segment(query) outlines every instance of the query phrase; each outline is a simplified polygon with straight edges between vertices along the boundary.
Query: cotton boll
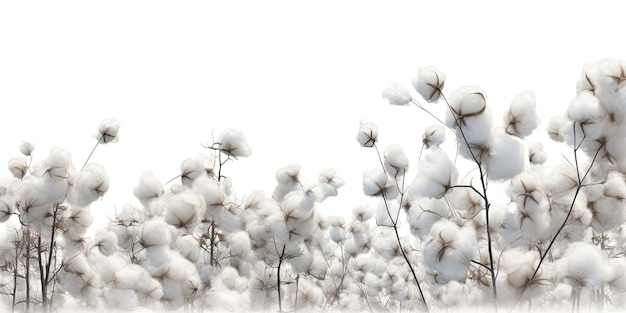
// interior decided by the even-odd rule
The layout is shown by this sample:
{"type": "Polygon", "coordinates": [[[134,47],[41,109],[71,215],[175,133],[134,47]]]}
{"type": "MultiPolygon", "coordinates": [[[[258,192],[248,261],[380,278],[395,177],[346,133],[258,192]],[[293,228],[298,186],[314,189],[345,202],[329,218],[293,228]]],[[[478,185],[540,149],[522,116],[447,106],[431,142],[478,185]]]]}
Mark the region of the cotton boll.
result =
{"type": "Polygon", "coordinates": [[[57,147],[53,147],[50,152],[48,158],[43,161],[43,170],[42,177],[52,180],[62,179],[63,180],[68,178],[71,164],[71,157],[69,153],[57,147]]]}
{"type": "Polygon", "coordinates": [[[358,220],[361,222],[364,222],[368,220],[373,216],[374,212],[369,205],[370,204],[362,204],[358,206],[356,206],[353,210],[353,216],[358,220]]]}
{"type": "MultiPolygon", "coordinates": [[[[591,139],[596,139],[602,136],[603,130],[606,126],[607,120],[607,116],[598,99],[590,92],[585,91],[578,93],[576,97],[570,104],[567,111],[567,115],[570,120],[575,122],[577,129],[577,136],[584,137],[591,139]]],[[[577,137],[576,142],[580,141],[577,137]]]]}
{"type": "Polygon", "coordinates": [[[626,91],[624,81],[626,81],[626,66],[625,62],[613,59],[604,59],[597,62],[585,65],[581,77],[578,82],[577,87],[578,92],[589,91],[599,98],[600,102],[611,117],[611,121],[622,124],[625,119],[626,108],[622,105],[626,102],[626,91]]]}
{"type": "Polygon", "coordinates": [[[330,229],[329,227],[329,234],[331,238],[331,240],[337,243],[343,241],[345,237],[345,222],[343,218],[338,216],[333,216],[329,218],[330,229]]]}
{"type": "Polygon", "coordinates": [[[564,142],[565,138],[564,139],[563,129],[565,129],[569,121],[563,116],[554,116],[550,118],[547,128],[548,136],[554,141],[559,142],[564,142]]]}
{"type": "Polygon", "coordinates": [[[456,184],[457,176],[457,171],[455,167],[445,151],[438,149],[432,149],[429,154],[418,163],[418,175],[409,187],[410,192],[415,195],[440,199],[456,184]]]}
{"type": "Polygon", "coordinates": [[[118,134],[120,126],[119,120],[111,119],[105,119],[101,121],[99,126],[98,131],[94,136],[95,138],[99,140],[99,143],[104,144],[118,141],[118,134]]]}
{"type": "Polygon", "coordinates": [[[424,263],[431,269],[437,272],[437,282],[444,283],[451,280],[463,282],[465,281],[469,264],[478,248],[472,228],[466,227],[460,229],[457,225],[447,220],[442,219],[434,224],[431,230],[431,237],[426,243],[423,249],[424,257],[424,263]]]}
{"type": "Polygon", "coordinates": [[[362,147],[372,147],[376,144],[378,136],[378,128],[374,123],[366,121],[361,120],[358,133],[356,137],[357,140],[362,147]]]}
{"type": "Polygon", "coordinates": [[[104,229],[100,229],[96,231],[94,245],[96,247],[98,247],[100,253],[106,256],[110,256],[116,252],[117,248],[117,237],[114,232],[104,229]]]}
{"type": "Polygon", "coordinates": [[[541,142],[534,142],[529,144],[528,149],[528,157],[531,165],[537,165],[544,164],[548,157],[546,152],[544,151],[543,146],[541,142]]]}
{"type": "Polygon", "coordinates": [[[19,148],[20,152],[25,156],[31,156],[33,151],[35,147],[33,143],[31,142],[26,141],[22,141],[22,143],[19,148]]]}
{"type": "Polygon", "coordinates": [[[188,232],[192,231],[200,222],[201,217],[204,215],[204,211],[205,205],[203,197],[199,195],[195,192],[189,189],[183,191],[169,196],[165,200],[165,221],[169,224],[177,228],[186,230],[188,232]]]}
{"type": "Polygon", "coordinates": [[[23,156],[18,156],[20,157],[15,157],[10,159],[8,163],[8,168],[9,170],[15,178],[20,179],[21,179],[25,176],[28,171],[29,167],[27,161],[23,156]]]}
{"type": "Polygon", "coordinates": [[[336,175],[335,169],[326,169],[320,173],[318,178],[319,184],[314,187],[314,191],[316,195],[318,201],[322,201],[329,197],[336,196],[338,195],[338,189],[345,184],[344,180],[336,175]]]}
{"type": "Polygon", "coordinates": [[[626,172],[626,136],[621,135],[617,136],[613,136],[608,139],[604,147],[605,147],[608,160],[612,163],[616,163],[618,169],[622,172],[626,172]]]}
{"type": "Polygon", "coordinates": [[[379,201],[377,206],[376,215],[376,223],[379,225],[392,226],[398,222],[397,218],[400,207],[396,200],[390,200],[388,201],[379,201]]]}
{"type": "Polygon", "coordinates": [[[219,142],[220,146],[220,150],[227,155],[234,158],[242,157],[246,157],[250,156],[252,152],[242,131],[228,128],[223,131],[220,135],[219,142]]]}
{"type": "Polygon", "coordinates": [[[521,210],[522,211],[528,213],[547,212],[548,206],[548,198],[541,180],[536,174],[525,172],[512,179],[509,188],[509,193],[511,197],[511,200],[518,204],[521,210]]]}
{"type": "Polygon", "coordinates": [[[239,231],[232,234],[230,234],[228,240],[230,251],[231,256],[236,258],[245,259],[249,255],[251,248],[251,241],[249,236],[247,232],[239,231]]]}
{"type": "Polygon", "coordinates": [[[128,264],[127,266],[121,269],[115,273],[115,277],[114,284],[116,288],[123,289],[135,289],[140,280],[141,280],[144,269],[138,265],[134,264],[128,264]]]}
{"type": "Polygon", "coordinates": [[[180,254],[185,258],[192,262],[197,262],[199,258],[200,246],[198,240],[191,235],[183,235],[176,238],[176,247],[180,254]]]}
{"type": "Polygon", "coordinates": [[[506,126],[505,131],[507,134],[523,138],[529,135],[536,129],[539,124],[539,119],[536,110],[536,100],[534,94],[530,91],[525,91],[516,96],[513,100],[506,116],[505,117],[505,124],[506,126]]]}
{"type": "Polygon", "coordinates": [[[104,196],[104,194],[109,190],[109,179],[104,167],[94,163],[90,163],[81,171],[71,177],[72,181],[72,185],[69,192],[67,201],[79,206],[86,206],[90,204],[94,201],[104,196]]]}
{"type": "Polygon", "coordinates": [[[411,232],[421,240],[425,240],[430,233],[432,225],[439,220],[447,217],[448,209],[445,200],[441,199],[422,199],[418,198],[410,202],[410,205],[407,211],[407,221],[411,228],[411,232]]]}
{"type": "Polygon", "coordinates": [[[614,290],[621,292],[626,291],[626,276],[622,274],[626,272],[626,260],[623,258],[609,258],[609,264],[612,268],[613,276],[609,282],[609,286],[614,290]]]}
{"type": "Polygon", "coordinates": [[[407,88],[400,84],[392,82],[392,86],[385,89],[382,94],[383,98],[387,99],[390,104],[395,105],[407,105],[412,99],[410,92],[407,88]]]}
{"type": "Polygon", "coordinates": [[[384,166],[388,174],[392,177],[403,176],[408,171],[409,161],[403,148],[399,145],[395,144],[396,145],[391,145],[386,148],[383,156],[384,162],[384,166]]]}
{"type": "Polygon", "coordinates": [[[521,143],[513,138],[504,134],[495,132],[493,135],[493,139],[489,148],[490,153],[487,168],[487,172],[489,179],[497,181],[509,179],[520,173],[524,170],[525,160],[525,156],[523,147],[521,143]]]}
{"type": "Polygon", "coordinates": [[[591,224],[593,230],[600,233],[609,231],[623,224],[626,219],[626,205],[625,201],[626,197],[626,184],[623,176],[619,175],[611,175],[606,182],[602,184],[602,195],[595,201],[590,203],[589,207],[594,215],[591,224]]]}
{"type": "Polygon", "coordinates": [[[150,171],[146,171],[141,174],[139,183],[134,189],[133,193],[139,200],[145,206],[152,200],[157,198],[164,194],[164,188],[162,183],[154,177],[154,174],[150,171]]]}
{"type": "Polygon", "coordinates": [[[444,87],[446,77],[444,73],[443,73],[434,66],[426,66],[418,69],[417,77],[413,79],[412,84],[416,91],[428,102],[437,102],[441,95],[441,91],[444,87]]]}
{"type": "Polygon", "coordinates": [[[596,246],[588,243],[580,242],[569,243],[566,253],[557,262],[555,267],[557,280],[568,283],[573,287],[585,287],[593,290],[600,287],[611,280],[612,276],[612,270],[609,264],[608,260],[596,246]]]}
{"type": "Polygon", "coordinates": [[[398,192],[393,183],[393,179],[388,176],[385,171],[381,168],[374,168],[364,172],[362,180],[363,180],[363,190],[365,195],[372,196],[381,196],[384,194],[388,196],[388,198],[393,198],[392,195],[394,195],[398,192]]]}
{"type": "Polygon", "coordinates": [[[300,176],[301,166],[296,163],[291,163],[286,166],[279,169],[276,173],[276,180],[281,184],[291,184],[300,182],[300,176]]]}
{"type": "MultiPolygon", "coordinates": [[[[313,262],[313,255],[306,246],[302,246],[299,253],[295,256],[286,260],[291,265],[293,269],[296,273],[307,273],[313,262]]],[[[338,264],[340,263],[335,263],[338,264]]]]}
{"type": "Polygon", "coordinates": [[[201,176],[207,174],[201,163],[196,160],[190,158],[185,160],[181,164],[180,168],[181,174],[181,181],[183,185],[187,187],[191,187],[192,182],[197,178],[201,176]]]}
{"type": "Polygon", "coordinates": [[[321,280],[324,280],[329,267],[328,263],[326,262],[326,258],[325,256],[320,254],[320,252],[313,252],[313,259],[309,267],[309,274],[310,274],[314,277],[321,280]]]}
{"type": "Polygon", "coordinates": [[[446,130],[444,126],[435,124],[428,127],[424,132],[422,139],[422,143],[428,148],[438,148],[445,140],[445,132],[446,130]]]}
{"type": "Polygon", "coordinates": [[[140,240],[141,244],[145,247],[160,246],[164,246],[168,245],[171,241],[171,234],[169,230],[168,226],[164,220],[160,218],[153,218],[144,222],[140,231],[140,240]]]}
{"type": "Polygon", "coordinates": [[[486,94],[481,88],[470,86],[463,86],[452,93],[449,103],[449,109],[446,115],[446,126],[457,130],[458,141],[463,144],[476,145],[485,145],[489,140],[491,135],[492,125],[491,111],[486,104],[486,94]]]}
{"type": "Polygon", "coordinates": [[[14,214],[15,210],[13,203],[15,202],[11,201],[5,197],[0,197],[0,223],[4,223],[5,222],[14,214]]]}

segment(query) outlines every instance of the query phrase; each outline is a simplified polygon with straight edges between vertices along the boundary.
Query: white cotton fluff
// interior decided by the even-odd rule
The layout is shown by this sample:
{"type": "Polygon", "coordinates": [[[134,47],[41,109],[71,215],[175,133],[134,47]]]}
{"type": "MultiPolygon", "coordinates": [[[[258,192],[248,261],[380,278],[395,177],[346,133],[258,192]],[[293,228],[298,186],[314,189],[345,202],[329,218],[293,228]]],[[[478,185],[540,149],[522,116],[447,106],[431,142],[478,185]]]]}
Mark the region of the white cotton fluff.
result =
{"type": "Polygon", "coordinates": [[[600,287],[611,280],[613,276],[612,269],[609,264],[608,259],[596,246],[589,243],[581,242],[574,242],[569,244],[565,253],[560,259],[556,261],[555,270],[555,274],[557,281],[563,282],[575,287],[585,287],[593,290],[600,287]]]}
{"type": "Polygon", "coordinates": [[[186,189],[183,191],[169,196],[164,200],[165,210],[165,221],[169,224],[180,229],[184,229],[188,232],[192,231],[200,222],[201,217],[204,215],[205,203],[203,197],[199,195],[191,189],[186,189]]]}
{"type": "Polygon", "coordinates": [[[437,278],[439,282],[446,282],[451,280],[455,280],[461,282],[465,281],[469,265],[477,250],[477,244],[473,228],[469,227],[460,228],[452,222],[444,219],[437,221],[432,227],[430,239],[426,243],[423,249],[425,266],[438,273],[437,278]]]}
{"type": "Polygon", "coordinates": [[[309,269],[309,273],[316,278],[322,280],[324,279],[329,267],[328,263],[326,261],[326,257],[323,255],[318,251],[314,251],[312,263],[310,265],[309,269]]]}
{"type": "Polygon", "coordinates": [[[547,130],[549,136],[553,141],[560,142],[564,142],[565,139],[563,130],[567,127],[568,121],[566,117],[558,115],[560,116],[552,116],[549,120],[547,130]]]}
{"type": "Polygon", "coordinates": [[[72,182],[70,190],[68,193],[67,201],[76,205],[82,206],[86,206],[97,200],[105,195],[109,188],[109,178],[104,167],[98,164],[90,163],[81,171],[70,177],[72,182]]]}
{"type": "Polygon", "coordinates": [[[567,111],[567,117],[573,122],[576,127],[576,138],[572,138],[567,141],[571,144],[580,142],[584,138],[594,140],[599,138],[603,135],[603,131],[607,124],[607,115],[596,96],[587,90],[582,92],[578,93],[576,97],[570,104],[567,111]]]}
{"type": "Polygon", "coordinates": [[[243,132],[239,130],[228,128],[223,131],[220,135],[219,142],[220,146],[220,150],[225,153],[225,154],[234,158],[243,157],[247,157],[251,155],[252,151],[247,142],[243,132]]]}
{"type": "Polygon", "coordinates": [[[345,221],[343,217],[337,216],[331,216],[330,218],[329,216],[329,221],[330,227],[328,231],[330,236],[331,240],[337,243],[343,241],[345,238],[345,221]]]}
{"type": "Polygon", "coordinates": [[[9,170],[15,178],[20,179],[21,179],[25,176],[29,169],[28,164],[26,158],[22,156],[18,156],[18,157],[11,158],[8,163],[8,168],[9,170]]]}
{"type": "Polygon", "coordinates": [[[140,232],[140,240],[141,244],[145,247],[160,246],[167,246],[171,241],[171,234],[167,223],[163,219],[159,218],[152,218],[152,219],[145,221],[142,225],[140,232]]]}
{"type": "MultiPolygon", "coordinates": [[[[393,179],[390,178],[382,168],[373,168],[364,172],[362,177],[364,194],[370,196],[380,196],[384,194],[393,195],[395,187],[393,183],[393,179]]],[[[390,195],[389,198],[393,198],[390,195]]]]}
{"type": "Polygon", "coordinates": [[[622,135],[614,136],[609,137],[607,141],[605,146],[606,152],[610,157],[609,161],[616,163],[618,169],[622,172],[626,172],[626,136],[622,135]]]}
{"type": "Polygon", "coordinates": [[[0,223],[6,222],[14,213],[15,208],[14,207],[14,201],[13,201],[7,198],[9,197],[2,196],[1,198],[0,196],[0,223]]]}
{"type": "Polygon", "coordinates": [[[134,264],[128,264],[115,273],[115,277],[114,284],[115,287],[121,289],[135,289],[142,277],[144,269],[139,266],[140,265],[134,264]]]}
{"type": "Polygon", "coordinates": [[[230,251],[231,256],[237,258],[246,259],[250,253],[251,249],[251,243],[250,238],[247,232],[243,231],[238,231],[229,235],[228,240],[230,251]]]}
{"type": "Polygon", "coordinates": [[[602,193],[594,203],[590,207],[593,214],[591,225],[595,232],[607,232],[620,226],[626,221],[626,183],[622,175],[611,175],[606,182],[602,183],[602,193]]]}
{"type": "Polygon", "coordinates": [[[510,179],[524,170],[525,162],[525,155],[523,146],[521,142],[505,134],[494,132],[492,139],[489,145],[489,157],[487,167],[488,178],[495,181],[510,179]]]}
{"type": "Polygon", "coordinates": [[[192,182],[199,177],[206,174],[206,172],[201,163],[194,159],[189,158],[184,160],[181,164],[180,168],[181,174],[181,181],[183,185],[187,187],[191,187],[192,182]]]}
{"type": "Polygon", "coordinates": [[[136,293],[126,289],[107,288],[109,287],[103,289],[103,296],[106,301],[108,307],[113,308],[119,309],[127,311],[131,311],[136,310],[139,304],[139,300],[136,293]]]}
{"type": "Polygon", "coordinates": [[[94,246],[98,247],[100,253],[106,256],[110,256],[114,254],[117,249],[117,237],[115,233],[111,231],[104,229],[100,229],[96,232],[95,237],[94,246]]]}
{"type": "Polygon", "coordinates": [[[294,257],[287,259],[287,263],[291,265],[293,269],[296,273],[307,273],[310,267],[313,262],[313,255],[310,251],[306,246],[301,246],[301,248],[297,250],[298,252],[294,257]]]}
{"type": "Polygon", "coordinates": [[[140,202],[146,206],[150,201],[159,197],[164,194],[164,189],[163,185],[159,180],[155,178],[154,173],[150,171],[146,171],[141,174],[139,184],[134,188],[133,192],[140,202]]]}
{"type": "Polygon", "coordinates": [[[385,169],[390,177],[404,176],[408,170],[409,162],[408,158],[402,146],[397,144],[394,144],[387,147],[384,152],[383,156],[384,164],[385,169]]]}
{"type": "Polygon", "coordinates": [[[300,174],[301,168],[299,164],[295,163],[291,163],[277,170],[276,175],[276,179],[278,183],[283,184],[292,184],[300,182],[300,174]]]}
{"type": "Polygon", "coordinates": [[[456,184],[458,174],[456,169],[446,152],[440,149],[432,149],[418,164],[418,174],[408,189],[415,195],[440,199],[456,184]]]}
{"type": "Polygon", "coordinates": [[[353,208],[353,215],[358,221],[363,222],[364,222],[368,220],[373,216],[374,212],[374,211],[370,206],[368,203],[364,203],[353,208]]]}
{"type": "Polygon", "coordinates": [[[398,214],[401,208],[397,200],[389,200],[385,201],[379,201],[377,204],[376,215],[375,219],[377,224],[383,226],[392,226],[398,222],[398,214]]]}
{"type": "Polygon", "coordinates": [[[623,105],[626,103],[626,81],[624,76],[626,76],[626,62],[608,58],[584,66],[581,77],[578,82],[577,87],[578,92],[588,91],[593,93],[597,97],[604,108],[611,116],[611,120],[618,124],[623,124],[626,118],[626,106],[623,105]]]}
{"type": "Polygon", "coordinates": [[[179,253],[185,258],[194,263],[198,261],[199,257],[200,250],[200,246],[198,240],[192,235],[183,235],[176,238],[176,248],[179,253]]]}
{"type": "Polygon", "coordinates": [[[539,125],[539,120],[536,109],[536,100],[533,92],[529,91],[524,91],[514,98],[511,104],[508,112],[505,116],[505,132],[510,135],[516,136],[522,138],[529,136],[539,125]]]}
{"type": "Polygon", "coordinates": [[[19,148],[20,152],[25,156],[31,156],[32,152],[33,152],[35,147],[33,143],[31,142],[26,141],[22,141],[22,143],[19,148]]]}
{"type": "Polygon", "coordinates": [[[373,147],[376,143],[378,139],[378,128],[374,123],[362,120],[361,119],[358,132],[356,138],[359,143],[362,147],[373,147]]]}
{"type": "Polygon", "coordinates": [[[441,125],[434,124],[426,128],[422,137],[422,143],[428,148],[438,148],[445,140],[445,136],[446,128],[441,125]]]}
{"type": "Polygon", "coordinates": [[[546,161],[548,156],[546,152],[545,152],[543,148],[543,144],[540,142],[533,142],[528,145],[528,156],[530,163],[530,164],[535,165],[544,164],[546,161]]]}
{"type": "Polygon", "coordinates": [[[541,177],[534,173],[530,172],[524,172],[511,180],[508,190],[512,201],[518,204],[521,211],[528,213],[543,212],[547,212],[549,204],[545,186],[543,184],[541,177]]]}
{"type": "Polygon", "coordinates": [[[626,291],[626,275],[622,274],[626,272],[626,259],[622,258],[609,258],[609,264],[613,270],[613,277],[609,282],[609,286],[613,289],[621,292],[626,291]]]}
{"type": "Polygon", "coordinates": [[[392,86],[385,89],[382,94],[382,97],[388,100],[389,103],[393,105],[401,105],[399,106],[407,105],[412,99],[411,93],[407,88],[400,84],[392,81],[392,86]]]}
{"type": "Polygon", "coordinates": [[[313,187],[313,190],[316,196],[318,202],[324,201],[326,198],[336,196],[338,195],[338,189],[344,185],[345,185],[345,181],[341,177],[337,176],[337,172],[332,168],[323,170],[318,177],[318,184],[313,187]]]}
{"type": "Polygon", "coordinates": [[[101,121],[101,122],[98,128],[98,132],[93,136],[102,144],[110,143],[118,141],[118,134],[120,126],[119,120],[111,119],[105,119],[101,121]]]}
{"type": "Polygon", "coordinates": [[[19,189],[16,198],[16,202],[21,214],[21,221],[24,223],[42,223],[52,206],[52,202],[43,195],[51,190],[47,189],[50,184],[46,184],[44,180],[36,177],[30,176],[28,180],[25,180],[19,189]]]}
{"type": "Polygon", "coordinates": [[[443,218],[446,218],[448,213],[448,208],[445,200],[441,199],[424,199],[418,198],[411,201],[410,206],[407,212],[407,221],[411,228],[412,233],[418,237],[422,241],[426,239],[430,233],[433,224],[443,218]]]}
{"type": "Polygon", "coordinates": [[[433,66],[426,66],[418,69],[417,77],[413,79],[412,83],[415,90],[419,93],[422,98],[428,102],[437,102],[441,96],[441,92],[443,88],[445,83],[446,75],[435,67],[433,66]]]}
{"type": "Polygon", "coordinates": [[[457,139],[460,145],[466,145],[466,143],[473,146],[478,146],[487,144],[490,140],[492,129],[492,120],[491,111],[486,102],[486,94],[482,89],[472,86],[463,86],[453,92],[449,101],[449,109],[446,114],[446,119],[445,121],[447,126],[456,130],[457,139]]]}
{"type": "Polygon", "coordinates": [[[71,169],[71,157],[69,153],[57,147],[53,147],[50,152],[48,158],[43,161],[43,170],[42,177],[53,180],[60,179],[67,179],[69,176],[69,172],[71,169]]]}

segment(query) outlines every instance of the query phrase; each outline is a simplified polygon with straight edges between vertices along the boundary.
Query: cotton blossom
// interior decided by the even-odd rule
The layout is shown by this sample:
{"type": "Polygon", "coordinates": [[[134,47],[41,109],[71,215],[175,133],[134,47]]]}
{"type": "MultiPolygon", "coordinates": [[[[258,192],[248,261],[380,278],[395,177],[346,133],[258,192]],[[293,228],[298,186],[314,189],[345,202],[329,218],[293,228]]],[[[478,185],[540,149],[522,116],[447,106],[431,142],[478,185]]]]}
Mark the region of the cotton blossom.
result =
{"type": "Polygon", "coordinates": [[[418,163],[418,174],[409,188],[414,195],[436,198],[442,198],[456,183],[458,174],[455,167],[445,151],[438,149],[433,149],[429,154],[418,163]]]}
{"type": "Polygon", "coordinates": [[[118,134],[120,126],[119,120],[111,119],[105,119],[101,121],[99,126],[98,131],[94,136],[102,144],[110,143],[118,141],[118,134]]]}
{"type": "Polygon", "coordinates": [[[374,123],[362,120],[359,127],[359,131],[356,137],[357,140],[362,147],[373,147],[376,143],[378,139],[378,128],[374,123]]]}
{"type": "Polygon", "coordinates": [[[243,131],[229,128],[227,128],[220,134],[219,143],[220,147],[220,151],[224,152],[225,154],[234,158],[243,157],[247,157],[251,155],[252,151],[248,144],[244,135],[243,131]]]}
{"type": "Polygon", "coordinates": [[[564,142],[565,138],[564,139],[563,131],[564,127],[566,127],[568,123],[567,119],[563,116],[558,115],[550,118],[548,123],[547,130],[549,137],[553,140],[557,142],[564,142]]]}
{"type": "Polygon", "coordinates": [[[505,117],[505,130],[507,134],[513,135],[521,138],[525,138],[535,130],[539,124],[539,119],[536,110],[536,100],[534,94],[530,91],[525,91],[516,96],[513,100],[505,117]]]}
{"type": "Polygon", "coordinates": [[[409,89],[400,84],[393,82],[391,87],[386,88],[383,92],[383,98],[387,99],[391,105],[406,105],[410,102],[412,98],[409,89]]]}
{"type": "Polygon", "coordinates": [[[96,230],[94,246],[99,248],[100,253],[106,256],[111,256],[117,249],[117,237],[114,232],[105,229],[101,229],[97,231],[96,230]]]}
{"type": "Polygon", "coordinates": [[[432,148],[439,147],[445,140],[445,132],[446,130],[444,126],[436,124],[427,127],[422,137],[422,143],[428,148],[432,148]]]}
{"type": "Polygon", "coordinates": [[[427,102],[436,102],[441,96],[441,91],[444,86],[446,77],[444,73],[443,73],[434,66],[429,66],[425,67],[422,67],[418,69],[417,77],[413,79],[412,83],[414,88],[427,102]]]}
{"type": "Polygon", "coordinates": [[[318,177],[318,184],[313,187],[313,190],[316,195],[318,201],[322,201],[329,197],[338,196],[338,189],[344,185],[345,185],[345,181],[340,177],[339,177],[334,169],[327,169],[322,171],[318,177]]]}
{"type": "Polygon", "coordinates": [[[582,74],[578,82],[577,87],[578,93],[588,91],[597,97],[605,110],[609,114],[609,119],[612,123],[623,124],[626,118],[626,108],[623,104],[626,100],[626,62],[620,60],[610,59],[607,58],[584,66],[582,74]]]}

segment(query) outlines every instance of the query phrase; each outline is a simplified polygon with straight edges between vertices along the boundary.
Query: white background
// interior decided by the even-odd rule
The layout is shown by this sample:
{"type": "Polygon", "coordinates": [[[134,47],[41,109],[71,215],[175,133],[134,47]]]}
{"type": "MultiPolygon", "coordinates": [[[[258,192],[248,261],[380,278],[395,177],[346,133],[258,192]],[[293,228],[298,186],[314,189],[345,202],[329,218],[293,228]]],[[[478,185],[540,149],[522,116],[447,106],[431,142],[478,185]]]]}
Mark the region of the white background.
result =
{"type": "Polygon", "coordinates": [[[617,1],[532,1],[514,2],[448,1],[202,1],[78,1],[42,2],[4,1],[0,5],[0,165],[17,155],[22,140],[35,142],[35,162],[46,157],[53,144],[71,152],[76,168],[80,168],[96,141],[92,136],[102,118],[117,118],[122,124],[119,143],[99,147],[91,160],[105,166],[112,181],[109,193],[91,209],[100,222],[126,203],[138,203],[131,194],[143,171],[152,170],[164,183],[177,175],[181,161],[205,151],[200,144],[208,144],[225,126],[243,129],[254,152],[250,158],[227,164],[224,173],[232,178],[239,198],[257,189],[273,191],[275,170],[291,162],[301,163],[305,179],[313,180],[324,168],[333,167],[346,182],[338,197],[321,206],[322,213],[345,214],[365,199],[361,192],[361,172],[379,164],[374,151],[358,147],[355,137],[361,118],[379,125],[381,147],[398,142],[406,147],[415,170],[422,132],[432,121],[414,107],[390,107],[380,95],[392,80],[408,86],[420,66],[435,65],[448,75],[445,92],[449,95],[457,86],[469,84],[484,88],[497,119],[519,91],[534,90],[544,125],[550,114],[560,114],[575,95],[575,86],[583,65],[607,57],[625,59],[624,14],[626,6],[617,1]]]}

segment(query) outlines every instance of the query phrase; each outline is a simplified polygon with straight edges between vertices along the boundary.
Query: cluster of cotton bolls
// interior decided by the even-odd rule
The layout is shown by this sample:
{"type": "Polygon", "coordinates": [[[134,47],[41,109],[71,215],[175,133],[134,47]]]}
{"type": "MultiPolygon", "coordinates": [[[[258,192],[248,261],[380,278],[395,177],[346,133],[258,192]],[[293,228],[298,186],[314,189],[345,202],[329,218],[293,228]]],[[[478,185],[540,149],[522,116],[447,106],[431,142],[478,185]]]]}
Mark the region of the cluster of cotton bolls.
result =
{"type": "MultiPolygon", "coordinates": [[[[422,279],[434,304],[441,303],[459,304],[456,300],[444,299],[442,292],[458,283],[482,285],[485,292],[498,289],[500,301],[540,298],[539,302],[561,301],[564,290],[563,285],[570,286],[572,294],[581,288],[596,291],[607,285],[619,292],[620,280],[611,275],[611,266],[618,268],[623,263],[601,258],[596,259],[598,273],[588,273],[602,283],[579,283],[587,278],[572,276],[566,269],[577,265],[566,260],[577,258],[574,249],[585,250],[580,244],[591,239],[597,255],[621,255],[626,245],[622,226],[626,220],[626,162],[624,135],[626,116],[626,62],[608,59],[585,66],[577,87],[577,96],[570,104],[565,114],[549,121],[548,134],[554,140],[566,143],[574,156],[568,163],[545,166],[547,155],[541,143],[524,143],[539,125],[535,95],[527,90],[514,97],[504,116],[502,127],[495,124],[485,90],[472,86],[460,86],[447,99],[442,93],[446,75],[434,67],[421,68],[412,86],[427,103],[436,103],[443,99],[447,108],[444,120],[432,115],[440,123],[425,129],[422,142],[427,151],[417,164],[417,174],[408,188],[398,185],[392,175],[398,171],[388,166],[366,171],[363,176],[364,194],[381,198],[378,210],[388,214],[377,214],[378,225],[396,227],[402,208],[411,231],[421,248],[420,262],[426,267],[422,279]],[[455,134],[457,153],[477,168],[459,179],[457,158],[451,158],[443,145],[446,131],[455,134]],[[489,201],[488,187],[504,191],[508,199],[503,202],[493,203],[489,201]],[[544,297],[551,286],[559,291],[544,297]]],[[[394,105],[413,105],[430,113],[404,86],[395,84],[383,91],[383,97],[394,105]]],[[[377,145],[378,128],[372,122],[361,122],[357,139],[363,148],[377,145]]],[[[402,151],[394,144],[389,151],[402,151]]],[[[381,252],[389,258],[392,249],[381,252]]]]}

